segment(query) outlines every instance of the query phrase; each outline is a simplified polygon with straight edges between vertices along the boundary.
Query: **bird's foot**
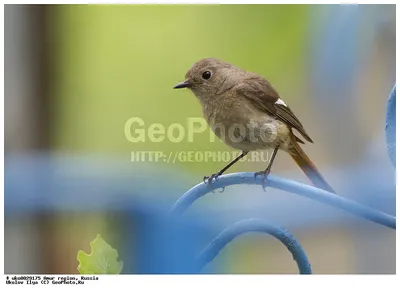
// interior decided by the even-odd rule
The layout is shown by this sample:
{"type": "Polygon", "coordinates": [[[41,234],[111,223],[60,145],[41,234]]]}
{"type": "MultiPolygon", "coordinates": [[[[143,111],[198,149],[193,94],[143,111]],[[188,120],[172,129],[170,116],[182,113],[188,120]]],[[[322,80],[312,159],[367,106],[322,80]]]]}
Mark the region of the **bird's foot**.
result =
{"type": "Polygon", "coordinates": [[[267,168],[266,170],[254,173],[254,177],[256,180],[257,176],[261,176],[262,188],[263,186],[264,191],[266,191],[265,189],[268,185],[268,176],[270,172],[269,168],[268,170],[267,168]]]}
{"type": "Polygon", "coordinates": [[[261,171],[254,173],[254,177],[256,180],[257,176],[262,176],[260,177],[264,180],[266,180],[270,172],[270,170],[266,169],[268,170],[261,171]]]}
{"type": "Polygon", "coordinates": [[[217,180],[217,178],[222,174],[218,173],[215,173],[210,176],[204,176],[203,180],[204,182],[205,183],[210,185],[213,181],[213,180],[217,180]]]}

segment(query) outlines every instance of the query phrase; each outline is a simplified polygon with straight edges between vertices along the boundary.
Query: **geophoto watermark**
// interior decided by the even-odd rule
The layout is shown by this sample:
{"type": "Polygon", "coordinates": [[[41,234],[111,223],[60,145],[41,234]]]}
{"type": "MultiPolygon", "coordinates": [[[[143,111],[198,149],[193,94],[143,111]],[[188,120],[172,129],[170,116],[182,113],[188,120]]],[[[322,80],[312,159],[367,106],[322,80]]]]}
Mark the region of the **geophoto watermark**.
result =
{"type": "MultiPolygon", "coordinates": [[[[153,123],[147,126],[143,119],[139,117],[131,117],[126,121],[124,129],[125,136],[128,141],[134,143],[146,142],[149,141],[155,143],[167,141],[174,143],[184,142],[194,142],[196,134],[204,134],[209,128],[207,122],[202,118],[187,118],[185,126],[179,123],[173,123],[166,127],[160,123],[153,123]]],[[[233,122],[228,126],[214,120],[208,122],[212,124],[209,139],[211,143],[216,141],[216,136],[223,141],[227,141],[232,144],[237,143],[244,143],[248,142],[255,143],[272,143],[277,137],[278,128],[276,127],[276,123],[263,121],[251,120],[245,125],[233,122]]]]}
{"type": "MultiPolygon", "coordinates": [[[[186,124],[173,123],[166,127],[160,123],[146,124],[142,118],[138,117],[132,117],[126,121],[124,130],[127,141],[134,143],[140,143],[151,142],[155,143],[170,142],[174,143],[187,142],[195,142],[196,135],[205,134],[209,130],[209,141],[214,142],[219,139],[232,145],[236,143],[258,143],[265,144],[272,143],[277,136],[277,129],[273,122],[260,123],[252,120],[245,126],[239,123],[233,123],[228,127],[216,122],[211,121],[212,127],[211,131],[206,121],[202,118],[187,118],[186,124]]],[[[161,150],[157,151],[142,151],[132,151],[130,158],[131,162],[158,162],[171,163],[210,162],[230,162],[239,156],[242,152],[237,150],[227,151],[182,151],[166,152],[161,150]]],[[[253,151],[240,160],[242,161],[257,162],[268,162],[268,152],[263,152],[253,151]]]]}
{"type": "MultiPolygon", "coordinates": [[[[149,162],[178,163],[185,163],[208,162],[224,162],[226,163],[238,157],[242,153],[239,151],[172,151],[168,152],[160,151],[131,151],[131,162],[149,162]]],[[[256,152],[251,152],[240,160],[240,162],[269,162],[269,157],[267,152],[256,152]]]]}

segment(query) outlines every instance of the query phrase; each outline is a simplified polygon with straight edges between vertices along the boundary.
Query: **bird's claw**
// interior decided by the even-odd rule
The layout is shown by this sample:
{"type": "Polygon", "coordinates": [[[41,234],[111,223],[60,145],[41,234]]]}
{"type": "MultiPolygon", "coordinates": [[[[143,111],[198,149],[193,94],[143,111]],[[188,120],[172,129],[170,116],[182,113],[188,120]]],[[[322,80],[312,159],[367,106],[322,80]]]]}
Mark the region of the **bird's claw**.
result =
{"type": "Polygon", "coordinates": [[[264,171],[256,172],[254,173],[254,177],[256,180],[257,176],[262,176],[260,177],[264,180],[266,180],[270,172],[271,171],[265,170],[264,171]]]}
{"type": "Polygon", "coordinates": [[[212,180],[216,180],[220,175],[219,173],[215,173],[215,174],[210,175],[212,176],[204,176],[203,181],[205,182],[203,183],[210,184],[214,181],[212,180]]]}
{"type": "Polygon", "coordinates": [[[254,175],[254,179],[256,179],[258,175],[259,176],[263,176],[264,175],[264,171],[259,171],[261,172],[255,172],[254,175]]]}
{"type": "Polygon", "coordinates": [[[254,177],[256,180],[257,176],[261,176],[261,180],[263,189],[266,193],[265,187],[266,188],[268,184],[268,176],[270,172],[271,171],[265,170],[266,171],[262,171],[254,173],[254,177]]]}

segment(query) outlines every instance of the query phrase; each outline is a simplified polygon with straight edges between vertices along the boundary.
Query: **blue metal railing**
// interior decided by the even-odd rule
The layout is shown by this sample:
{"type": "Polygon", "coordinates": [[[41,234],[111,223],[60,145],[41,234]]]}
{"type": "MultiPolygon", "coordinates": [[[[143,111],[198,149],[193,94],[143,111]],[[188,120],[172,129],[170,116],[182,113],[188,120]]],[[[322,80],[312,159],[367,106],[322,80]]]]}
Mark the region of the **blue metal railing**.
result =
{"type": "Polygon", "coordinates": [[[386,121],[385,134],[386,132],[386,144],[389,157],[394,167],[396,167],[396,85],[395,85],[392,90],[389,97],[387,104],[386,121]]]}
{"type": "MultiPolygon", "coordinates": [[[[334,207],[344,210],[353,214],[386,226],[395,229],[396,225],[395,217],[372,209],[350,200],[312,186],[281,178],[270,175],[268,178],[268,186],[303,196],[334,207]]],[[[212,188],[208,185],[201,183],[197,185],[184,194],[173,206],[171,210],[171,214],[181,214],[195,201],[213,190],[218,188],[241,184],[262,185],[262,181],[260,177],[254,178],[254,173],[248,173],[237,173],[224,175],[220,177],[212,184],[212,188]]]]}
{"type": "Polygon", "coordinates": [[[235,238],[240,235],[247,232],[264,232],[273,236],[283,243],[291,253],[297,264],[300,274],[311,274],[311,266],[303,249],[296,239],[284,228],[272,225],[260,219],[246,219],[238,222],[222,231],[200,254],[197,260],[198,267],[200,270],[208,263],[213,260],[224,247],[235,238]]]}

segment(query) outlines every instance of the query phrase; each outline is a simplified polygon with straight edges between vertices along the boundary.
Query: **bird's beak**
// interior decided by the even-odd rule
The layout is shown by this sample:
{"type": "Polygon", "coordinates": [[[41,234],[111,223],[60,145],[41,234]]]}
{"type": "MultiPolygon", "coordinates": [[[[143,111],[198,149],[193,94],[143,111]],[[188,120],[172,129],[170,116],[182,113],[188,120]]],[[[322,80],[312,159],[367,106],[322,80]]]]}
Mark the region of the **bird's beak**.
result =
{"type": "Polygon", "coordinates": [[[185,81],[179,83],[174,86],[173,89],[177,89],[190,87],[191,86],[191,82],[190,84],[189,80],[185,80],[185,81]]]}

